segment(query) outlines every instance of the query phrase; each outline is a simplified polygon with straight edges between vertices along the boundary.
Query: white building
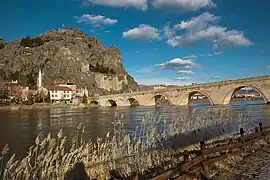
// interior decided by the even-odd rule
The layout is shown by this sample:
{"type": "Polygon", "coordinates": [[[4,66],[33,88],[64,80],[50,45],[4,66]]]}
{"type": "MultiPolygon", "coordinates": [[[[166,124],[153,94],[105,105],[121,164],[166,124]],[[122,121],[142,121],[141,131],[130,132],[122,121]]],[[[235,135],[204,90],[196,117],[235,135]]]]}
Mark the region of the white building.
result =
{"type": "Polygon", "coordinates": [[[63,101],[68,102],[72,102],[73,97],[72,96],[72,89],[68,87],[64,86],[54,85],[46,85],[44,88],[49,92],[50,96],[50,100],[53,102],[59,102],[63,101]]]}
{"type": "Polygon", "coordinates": [[[77,86],[75,84],[71,83],[66,83],[64,84],[59,84],[59,86],[66,87],[70,88],[72,91],[72,97],[73,99],[77,97],[76,96],[77,86]]]}
{"type": "Polygon", "coordinates": [[[164,85],[156,85],[155,87],[154,85],[154,90],[163,89],[168,88],[164,85]]]}

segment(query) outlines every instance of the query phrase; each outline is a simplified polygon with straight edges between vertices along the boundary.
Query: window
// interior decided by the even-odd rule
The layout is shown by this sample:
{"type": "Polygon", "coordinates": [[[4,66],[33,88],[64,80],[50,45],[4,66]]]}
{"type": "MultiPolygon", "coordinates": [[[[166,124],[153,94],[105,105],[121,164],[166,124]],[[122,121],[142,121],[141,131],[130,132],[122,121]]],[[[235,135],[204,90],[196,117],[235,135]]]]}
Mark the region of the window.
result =
{"type": "Polygon", "coordinates": [[[55,94],[55,97],[57,97],[57,94],[55,94]]]}
{"type": "Polygon", "coordinates": [[[66,94],[64,94],[64,98],[66,98],[66,94]]]}
{"type": "Polygon", "coordinates": [[[52,98],[54,98],[54,94],[52,94],[52,98]]]}
{"type": "Polygon", "coordinates": [[[66,91],[63,92],[66,93],[66,91]]]}

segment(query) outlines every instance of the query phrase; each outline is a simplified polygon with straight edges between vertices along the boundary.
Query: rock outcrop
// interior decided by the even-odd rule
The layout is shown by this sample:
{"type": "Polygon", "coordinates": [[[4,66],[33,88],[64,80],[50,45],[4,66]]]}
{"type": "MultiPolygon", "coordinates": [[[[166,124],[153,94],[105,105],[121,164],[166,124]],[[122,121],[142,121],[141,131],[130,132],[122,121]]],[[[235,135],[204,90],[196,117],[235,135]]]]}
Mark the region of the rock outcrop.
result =
{"type": "Polygon", "coordinates": [[[138,85],[134,80],[125,70],[122,63],[122,56],[119,50],[114,46],[107,48],[95,37],[88,36],[76,29],[72,29],[70,30],[53,30],[34,38],[27,37],[21,40],[16,40],[6,44],[2,39],[0,43],[4,45],[0,49],[0,80],[3,81],[17,80],[21,83],[25,85],[35,86],[39,69],[42,69],[43,75],[43,83],[46,84],[71,82],[77,84],[78,87],[82,87],[86,86],[93,94],[105,94],[136,91],[138,90],[138,85]]]}

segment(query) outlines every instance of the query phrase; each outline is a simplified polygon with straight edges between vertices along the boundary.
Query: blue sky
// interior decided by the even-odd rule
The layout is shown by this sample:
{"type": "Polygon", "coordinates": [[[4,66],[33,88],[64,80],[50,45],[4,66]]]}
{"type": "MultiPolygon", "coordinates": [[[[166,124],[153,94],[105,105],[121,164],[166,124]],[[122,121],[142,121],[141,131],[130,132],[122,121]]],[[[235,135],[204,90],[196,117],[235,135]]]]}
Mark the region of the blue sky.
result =
{"type": "Polygon", "coordinates": [[[260,0],[256,1],[246,0],[141,0],[50,0],[43,1],[30,0],[1,0],[0,13],[0,36],[9,41],[22,38],[26,36],[36,36],[52,29],[58,29],[63,24],[78,28],[89,35],[97,36],[107,46],[114,44],[119,48],[123,55],[123,64],[127,71],[141,84],[174,84],[181,85],[185,84],[198,83],[265,75],[270,74],[270,13],[268,9],[270,5],[270,0],[260,0]]]}

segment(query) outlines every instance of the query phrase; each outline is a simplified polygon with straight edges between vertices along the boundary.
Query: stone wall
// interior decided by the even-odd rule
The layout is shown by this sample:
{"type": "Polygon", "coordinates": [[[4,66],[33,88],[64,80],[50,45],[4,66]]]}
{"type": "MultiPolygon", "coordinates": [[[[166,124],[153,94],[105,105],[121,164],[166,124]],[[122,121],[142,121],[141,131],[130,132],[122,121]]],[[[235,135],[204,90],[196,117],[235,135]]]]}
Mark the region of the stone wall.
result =
{"type": "Polygon", "coordinates": [[[123,75],[123,78],[121,78],[117,76],[109,76],[104,74],[98,73],[96,73],[95,76],[95,80],[99,88],[105,89],[109,91],[112,89],[116,91],[123,89],[123,84],[128,84],[127,77],[126,75],[123,75]]]}

